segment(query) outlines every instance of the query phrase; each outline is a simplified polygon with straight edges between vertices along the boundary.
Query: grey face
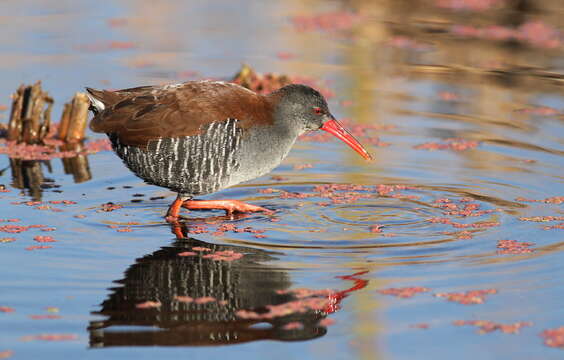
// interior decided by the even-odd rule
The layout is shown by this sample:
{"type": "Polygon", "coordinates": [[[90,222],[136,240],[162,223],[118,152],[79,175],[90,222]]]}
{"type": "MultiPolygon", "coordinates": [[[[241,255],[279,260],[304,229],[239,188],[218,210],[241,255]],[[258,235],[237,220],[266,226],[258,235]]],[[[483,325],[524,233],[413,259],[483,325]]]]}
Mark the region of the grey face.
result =
{"type": "Polygon", "coordinates": [[[283,94],[277,111],[282,117],[295,123],[302,132],[320,129],[324,122],[333,118],[328,108],[327,102],[319,92],[308,86],[295,84],[286,86],[279,90],[283,94]]]}

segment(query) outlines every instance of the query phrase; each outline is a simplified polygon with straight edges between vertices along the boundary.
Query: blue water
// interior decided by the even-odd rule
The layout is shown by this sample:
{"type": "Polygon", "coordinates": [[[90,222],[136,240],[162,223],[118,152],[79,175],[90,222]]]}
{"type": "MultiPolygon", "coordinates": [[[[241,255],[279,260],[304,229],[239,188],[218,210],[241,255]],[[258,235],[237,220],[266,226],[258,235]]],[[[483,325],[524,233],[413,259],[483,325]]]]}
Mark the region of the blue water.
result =
{"type": "MultiPolygon", "coordinates": [[[[165,3],[122,1],[103,3],[85,1],[63,2],[7,1],[0,5],[4,32],[0,39],[0,105],[10,106],[10,94],[21,84],[39,80],[56,101],[52,116],[57,120],[63,104],[84,87],[119,88],[204,77],[229,78],[246,62],[260,72],[273,72],[315,78],[338,95],[328,100],[335,116],[366,125],[395,126],[371,133],[390,145],[383,148],[367,145],[376,161],[368,163],[341,143],[299,141],[285,161],[268,176],[210,195],[209,199],[233,198],[277,210],[275,217],[256,214],[227,220],[220,212],[185,212],[184,231],[203,224],[210,231],[179,240],[162,217],[176,194],[145,184],[130,173],[113,152],[106,151],[87,156],[90,180],[76,183],[58,158],[36,166],[42,169],[44,180],[21,189],[15,184],[8,156],[0,155],[0,183],[12,191],[0,194],[0,219],[18,218],[16,225],[44,224],[57,229],[48,233],[35,228],[16,234],[0,232],[0,238],[15,237],[13,242],[0,243],[0,304],[16,310],[0,314],[0,352],[10,350],[14,359],[59,358],[222,358],[441,359],[462,358],[560,359],[563,349],[545,347],[540,332],[563,326],[564,264],[562,229],[543,229],[563,221],[534,222],[518,220],[522,217],[563,216],[562,204],[518,201],[519,197],[538,200],[563,195],[563,97],[561,84],[562,48],[546,49],[487,40],[470,40],[424,29],[460,23],[473,26],[486,13],[488,24],[497,24],[512,13],[507,6],[484,12],[453,12],[428,5],[416,11],[391,4],[359,4],[240,1],[165,3]],[[366,286],[346,294],[335,312],[306,312],[265,322],[240,320],[234,313],[287,302],[289,298],[275,291],[299,288],[346,290],[355,282],[343,277],[359,272],[366,286]],[[298,32],[292,25],[291,16],[321,13],[332,10],[355,11],[365,16],[352,29],[332,32],[316,31],[298,32]],[[330,184],[402,184],[415,188],[393,192],[417,198],[397,198],[372,191],[358,191],[365,196],[349,203],[334,203],[314,190],[315,185],[330,184]],[[500,323],[533,322],[516,334],[496,332],[479,335],[475,326],[453,326],[455,320],[489,320],[500,323]],[[492,212],[476,217],[446,216],[436,201],[446,197],[462,207],[462,197],[492,212]],[[176,255],[195,246],[240,252],[245,256],[230,263],[176,255]],[[464,305],[433,296],[438,293],[494,288],[499,293],[486,296],[483,304],[464,305]],[[478,147],[464,151],[415,149],[416,144],[445,141],[451,137],[477,141],[478,147]],[[531,253],[501,255],[496,247],[500,239],[534,243],[531,253]],[[173,300],[174,295],[209,296],[227,300],[227,305],[185,305],[173,300]],[[423,286],[430,290],[406,300],[378,293],[378,289],[423,286]],[[431,47],[424,51],[395,48],[388,41],[405,33],[431,47]],[[11,203],[32,200],[74,200],[74,205],[51,204],[63,213],[11,203]],[[499,222],[499,226],[484,228],[458,228],[427,220],[443,216],[460,223],[499,222]],[[248,232],[212,234],[221,223],[264,230],[264,239],[248,232]],[[77,338],[65,341],[23,340],[38,334],[70,334],[77,338]],[[517,111],[542,106],[552,107],[558,114],[538,115],[517,111]],[[137,309],[134,305],[149,300],[162,302],[160,309],[137,309]],[[300,199],[282,199],[279,191],[316,195],[300,199]],[[53,236],[58,242],[39,244],[32,239],[39,234],[53,236]],[[130,49],[108,49],[111,40],[133,45],[130,49]],[[109,201],[124,207],[112,212],[99,211],[109,201]],[[283,330],[290,321],[302,321],[303,329],[283,330]],[[58,315],[62,318],[34,320],[29,315],[58,315]],[[296,56],[284,61],[275,55],[282,50],[296,56]],[[126,19],[121,26],[108,26],[109,19],[126,19]],[[459,239],[456,233],[470,230],[472,239],[459,239]],[[444,91],[457,95],[457,100],[440,99],[444,91]],[[33,245],[52,245],[49,249],[24,250],[33,245]],[[381,234],[368,231],[375,224],[383,225],[381,234]],[[132,232],[120,232],[108,226],[130,227],[132,232]],[[318,323],[324,318],[336,321],[329,327],[318,323]],[[294,169],[299,164],[313,164],[312,168],[294,169]],[[536,69],[515,71],[528,64],[536,69]],[[423,322],[428,329],[413,328],[423,322]]],[[[527,14],[528,18],[556,25],[553,7],[546,5],[550,11],[527,14]]],[[[9,110],[0,113],[0,122],[7,122],[9,110]]],[[[88,132],[89,140],[104,138],[88,132]]]]}

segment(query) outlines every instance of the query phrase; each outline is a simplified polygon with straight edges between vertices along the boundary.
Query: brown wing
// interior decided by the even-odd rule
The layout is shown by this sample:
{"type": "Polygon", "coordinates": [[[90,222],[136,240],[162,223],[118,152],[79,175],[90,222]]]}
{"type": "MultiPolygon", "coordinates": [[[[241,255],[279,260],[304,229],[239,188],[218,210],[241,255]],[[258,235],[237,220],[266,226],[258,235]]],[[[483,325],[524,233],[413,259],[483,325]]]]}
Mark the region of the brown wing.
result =
{"type": "Polygon", "coordinates": [[[238,120],[238,124],[243,128],[271,124],[273,120],[270,102],[264,97],[235,84],[209,81],[194,81],[181,84],[158,87],[149,86],[115,91],[101,91],[89,89],[90,95],[104,104],[104,110],[98,113],[91,122],[90,127],[94,132],[115,133],[123,144],[145,147],[150,140],[161,138],[171,138],[198,135],[211,122],[224,121],[230,118],[238,120]]]}

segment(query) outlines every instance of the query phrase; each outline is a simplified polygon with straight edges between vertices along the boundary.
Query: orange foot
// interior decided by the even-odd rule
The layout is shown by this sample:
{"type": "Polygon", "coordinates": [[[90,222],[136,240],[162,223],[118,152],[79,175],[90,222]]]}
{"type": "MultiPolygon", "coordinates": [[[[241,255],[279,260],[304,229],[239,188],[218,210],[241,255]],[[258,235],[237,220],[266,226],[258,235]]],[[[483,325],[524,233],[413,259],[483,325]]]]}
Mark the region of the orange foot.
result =
{"type": "MultiPolygon", "coordinates": [[[[209,210],[216,209],[225,210],[228,216],[236,212],[263,212],[267,214],[273,214],[274,212],[268,209],[262,207],[249,204],[236,200],[185,200],[181,206],[187,209],[192,209],[209,210]]],[[[171,206],[171,209],[174,205],[174,202],[171,206]]]]}

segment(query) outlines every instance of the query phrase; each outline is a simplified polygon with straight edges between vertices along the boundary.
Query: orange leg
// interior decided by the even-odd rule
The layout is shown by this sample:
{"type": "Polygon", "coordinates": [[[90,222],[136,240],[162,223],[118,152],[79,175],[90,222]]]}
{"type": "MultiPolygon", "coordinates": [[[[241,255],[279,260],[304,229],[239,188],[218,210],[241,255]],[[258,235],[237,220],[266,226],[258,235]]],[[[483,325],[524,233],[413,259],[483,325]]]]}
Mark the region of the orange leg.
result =
{"type": "Polygon", "coordinates": [[[167,215],[165,219],[169,222],[173,222],[177,220],[178,220],[180,210],[182,206],[184,200],[180,197],[177,197],[173,203],[170,206],[168,210],[167,215]]]}
{"type": "MultiPolygon", "coordinates": [[[[264,212],[267,214],[271,214],[274,212],[262,207],[249,204],[236,200],[187,200],[183,202],[181,206],[187,209],[194,209],[207,210],[216,209],[225,210],[229,216],[235,212],[264,212]]],[[[176,202],[170,207],[172,208],[176,202]]]]}

